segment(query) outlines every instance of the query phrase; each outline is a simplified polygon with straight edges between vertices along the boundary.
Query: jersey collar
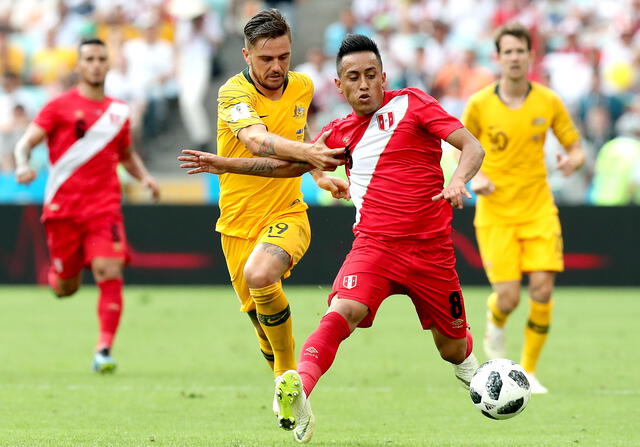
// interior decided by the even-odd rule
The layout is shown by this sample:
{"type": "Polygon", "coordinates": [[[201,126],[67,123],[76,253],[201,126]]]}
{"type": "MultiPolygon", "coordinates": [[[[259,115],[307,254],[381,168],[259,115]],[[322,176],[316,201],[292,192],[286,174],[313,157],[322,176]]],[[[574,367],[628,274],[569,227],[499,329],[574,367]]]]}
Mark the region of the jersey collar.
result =
{"type": "MultiPolygon", "coordinates": [[[[503,100],[500,97],[500,83],[498,82],[497,81],[494,88],[494,92],[498,97],[501,101],[503,100]]],[[[528,87],[527,91],[525,95],[525,99],[527,98],[530,93],[532,89],[532,85],[531,82],[528,82],[528,87]]]]}
{"type": "MultiPolygon", "coordinates": [[[[262,95],[266,97],[256,86],[249,73],[249,69],[247,66],[242,72],[242,73],[248,82],[253,85],[257,92],[262,95]]],[[[287,73],[287,77],[285,79],[283,87],[283,95],[288,85],[289,78],[287,73]]]]}

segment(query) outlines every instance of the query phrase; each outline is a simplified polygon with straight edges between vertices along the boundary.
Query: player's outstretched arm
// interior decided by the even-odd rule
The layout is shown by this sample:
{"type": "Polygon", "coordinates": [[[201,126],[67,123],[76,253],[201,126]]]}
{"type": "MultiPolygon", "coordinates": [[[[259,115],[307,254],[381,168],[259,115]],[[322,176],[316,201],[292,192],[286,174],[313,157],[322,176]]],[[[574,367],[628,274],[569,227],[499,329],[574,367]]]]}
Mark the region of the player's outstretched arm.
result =
{"type": "Polygon", "coordinates": [[[182,155],[178,157],[178,161],[185,162],[179,166],[184,169],[188,169],[187,174],[209,173],[219,175],[229,173],[278,178],[284,178],[297,177],[313,169],[313,166],[305,162],[288,161],[272,158],[263,157],[251,158],[231,158],[219,156],[211,153],[193,150],[182,150],[182,155]]]}
{"type": "Polygon", "coordinates": [[[484,156],[484,150],[479,142],[466,128],[461,128],[454,131],[447,137],[446,141],[458,149],[462,152],[460,158],[458,166],[453,174],[449,185],[443,189],[443,191],[432,198],[433,201],[446,200],[455,208],[462,209],[463,205],[464,197],[471,198],[471,196],[466,189],[466,183],[474,177],[479,170],[484,156]]]}
{"type": "Polygon", "coordinates": [[[160,197],[160,190],[156,181],[150,173],[149,173],[142,160],[132,146],[129,146],[125,152],[125,156],[120,161],[127,171],[130,174],[140,182],[145,187],[150,190],[154,201],[158,201],[160,197]]]}
{"type": "Polygon", "coordinates": [[[344,148],[330,149],[325,143],[331,131],[325,132],[316,142],[312,143],[299,142],[286,139],[275,134],[268,132],[265,126],[261,124],[255,124],[242,129],[238,134],[238,138],[247,148],[253,154],[259,157],[267,157],[291,161],[302,161],[324,170],[332,170],[345,163],[344,148]]]}
{"type": "Polygon", "coordinates": [[[25,132],[15,145],[14,151],[14,155],[16,166],[16,179],[19,184],[27,184],[33,181],[36,177],[36,172],[29,164],[30,156],[32,149],[43,141],[46,136],[46,131],[34,123],[30,123],[25,132]]]}

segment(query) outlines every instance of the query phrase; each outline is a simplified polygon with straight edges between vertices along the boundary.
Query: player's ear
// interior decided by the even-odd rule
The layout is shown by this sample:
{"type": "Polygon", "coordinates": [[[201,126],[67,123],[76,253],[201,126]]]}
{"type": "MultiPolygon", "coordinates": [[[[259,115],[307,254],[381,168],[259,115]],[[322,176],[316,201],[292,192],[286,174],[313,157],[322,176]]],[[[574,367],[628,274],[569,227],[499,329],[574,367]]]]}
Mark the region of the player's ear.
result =
{"type": "Polygon", "coordinates": [[[249,52],[246,48],[242,48],[242,53],[244,58],[247,65],[250,66],[250,56],[249,52]]]}
{"type": "Polygon", "coordinates": [[[383,71],[381,75],[383,86],[385,89],[387,86],[387,79],[386,72],[383,71]]]}
{"type": "Polygon", "coordinates": [[[341,80],[338,78],[334,78],[334,82],[337,89],[339,93],[344,95],[344,94],[341,88],[341,80]]]}

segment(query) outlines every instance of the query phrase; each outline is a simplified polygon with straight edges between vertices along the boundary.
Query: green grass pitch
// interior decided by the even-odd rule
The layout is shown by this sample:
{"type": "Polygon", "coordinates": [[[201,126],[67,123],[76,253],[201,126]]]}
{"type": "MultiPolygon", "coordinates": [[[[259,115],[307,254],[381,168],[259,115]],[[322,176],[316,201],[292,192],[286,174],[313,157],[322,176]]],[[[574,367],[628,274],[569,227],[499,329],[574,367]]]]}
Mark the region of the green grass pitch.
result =
{"type": "MultiPolygon", "coordinates": [[[[156,446],[261,447],[295,445],[292,435],[277,428],[271,410],[273,380],[255,342],[249,320],[238,312],[236,299],[230,287],[126,287],[125,312],[114,352],[119,369],[112,377],[92,374],[90,365],[96,334],[96,288],[86,286],[72,299],[57,301],[45,287],[0,287],[0,446],[15,447],[115,446],[148,447],[156,446]]],[[[315,389],[312,400],[318,422],[312,445],[338,447],[543,447],[547,446],[630,447],[640,445],[640,372],[638,324],[640,289],[608,288],[558,288],[552,332],[539,369],[539,377],[551,391],[549,395],[533,396],[526,411],[510,421],[487,420],[473,407],[467,393],[455,382],[450,366],[438,358],[430,333],[421,331],[409,299],[395,296],[383,303],[373,329],[358,330],[342,346],[333,367],[315,389]]],[[[327,287],[285,287],[291,303],[298,348],[325,312],[327,287]]],[[[487,288],[465,288],[468,315],[476,341],[476,353],[482,361],[481,344],[487,288]]],[[[524,302],[509,322],[509,355],[518,361],[526,308],[524,302]]]]}

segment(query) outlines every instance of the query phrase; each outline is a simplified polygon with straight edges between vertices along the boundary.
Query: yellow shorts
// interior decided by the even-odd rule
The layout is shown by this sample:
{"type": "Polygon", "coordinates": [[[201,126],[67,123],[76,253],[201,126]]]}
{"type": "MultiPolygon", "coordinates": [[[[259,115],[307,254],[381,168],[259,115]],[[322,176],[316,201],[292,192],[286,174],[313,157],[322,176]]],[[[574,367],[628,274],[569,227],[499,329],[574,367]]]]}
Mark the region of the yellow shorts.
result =
{"type": "Polygon", "coordinates": [[[542,271],[552,271],[559,272],[564,270],[562,237],[560,222],[557,215],[543,217],[531,222],[520,224],[476,227],[476,235],[484,267],[489,280],[492,283],[507,281],[520,280],[523,272],[542,271]]]}
{"type": "Polygon", "coordinates": [[[306,212],[279,216],[265,225],[255,239],[245,239],[221,234],[221,242],[232,284],[241,303],[240,312],[248,312],[255,309],[255,304],[250,295],[248,287],[243,274],[245,265],[251,253],[258,244],[265,243],[276,245],[286,251],[291,257],[289,268],[283,275],[283,279],[289,277],[291,270],[302,258],[310,243],[310,225],[306,212]]]}

